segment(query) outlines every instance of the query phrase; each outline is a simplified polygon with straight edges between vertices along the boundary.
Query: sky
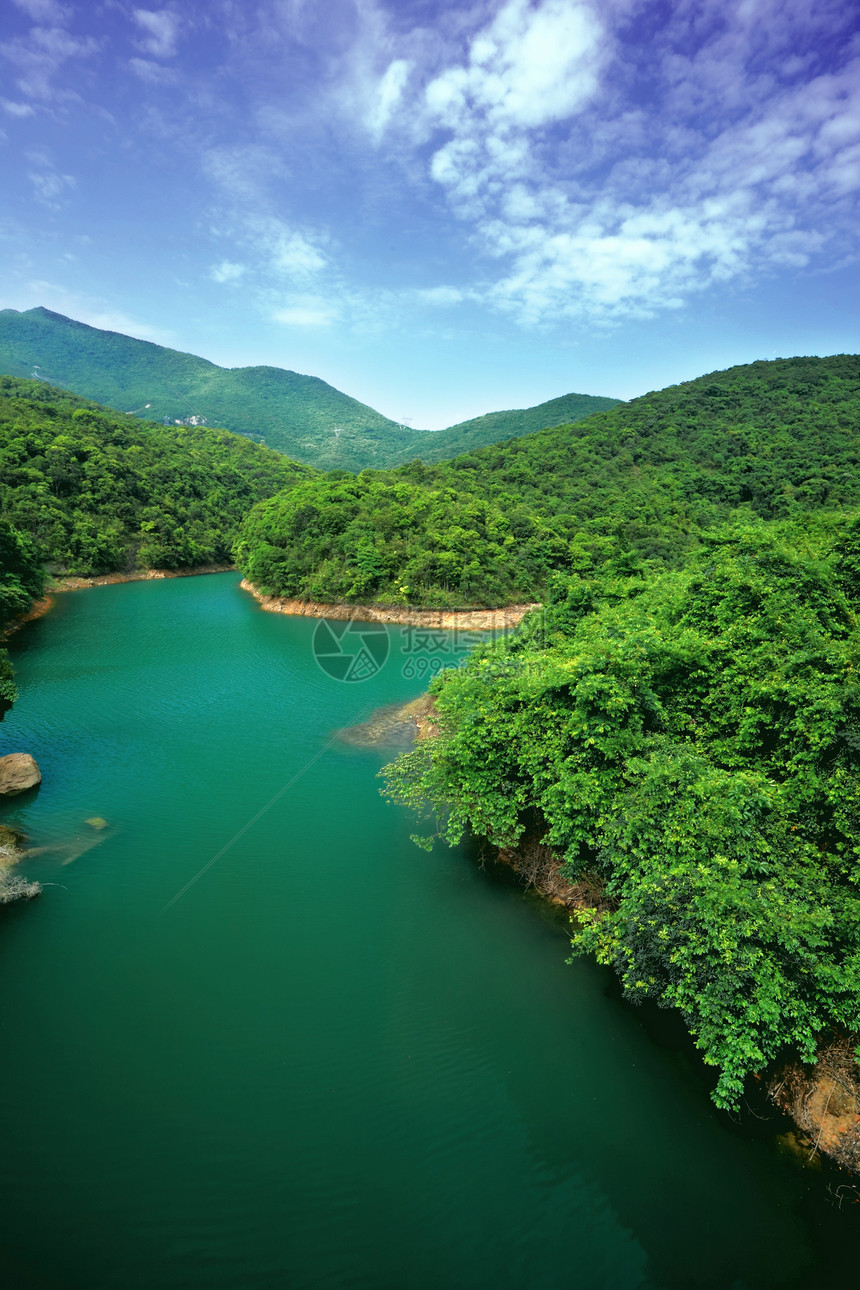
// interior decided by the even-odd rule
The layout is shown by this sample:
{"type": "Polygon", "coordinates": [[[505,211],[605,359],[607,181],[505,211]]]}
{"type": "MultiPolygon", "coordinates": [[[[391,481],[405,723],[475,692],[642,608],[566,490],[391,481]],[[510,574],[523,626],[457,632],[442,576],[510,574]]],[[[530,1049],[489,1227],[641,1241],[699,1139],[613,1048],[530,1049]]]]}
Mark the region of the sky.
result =
{"type": "Polygon", "coordinates": [[[494,409],[530,406],[569,392],[629,397],[756,358],[860,351],[860,9],[855,0],[391,0],[185,0],[152,9],[121,0],[3,0],[0,4],[0,308],[45,307],[89,323],[201,355],[227,367],[268,363],[321,377],[395,419],[432,430],[494,409]]]}

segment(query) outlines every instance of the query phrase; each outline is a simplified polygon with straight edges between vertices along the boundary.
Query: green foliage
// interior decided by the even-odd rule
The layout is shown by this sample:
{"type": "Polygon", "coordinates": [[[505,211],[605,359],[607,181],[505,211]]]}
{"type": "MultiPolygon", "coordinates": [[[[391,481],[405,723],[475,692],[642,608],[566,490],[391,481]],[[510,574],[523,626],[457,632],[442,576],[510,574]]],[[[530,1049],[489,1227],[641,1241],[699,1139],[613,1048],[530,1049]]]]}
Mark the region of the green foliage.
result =
{"type": "Polygon", "coordinates": [[[617,405],[620,401],[612,398],[577,394],[569,394],[527,409],[491,412],[431,434],[423,433],[417,441],[409,443],[400,454],[379,465],[393,465],[399,462],[407,462],[417,456],[424,462],[439,462],[477,449],[485,445],[498,443],[538,432],[546,428],[578,422],[586,417],[617,405]]]}
{"type": "MultiPolygon", "coordinates": [[[[43,591],[44,577],[39,556],[31,540],[0,517],[0,636],[11,621],[25,612],[30,607],[32,600],[43,591]]],[[[0,648],[0,716],[17,697],[12,668],[6,650],[0,648]]]]}
{"type": "Polygon", "coordinates": [[[244,522],[235,550],[236,559],[246,576],[261,590],[289,597],[362,602],[377,600],[390,604],[503,603],[516,595],[514,536],[502,512],[487,502],[450,490],[432,490],[373,472],[364,472],[358,477],[313,479],[256,507],[244,522]]]}
{"type": "MultiPolygon", "coordinates": [[[[255,502],[313,473],[278,454],[227,431],[146,424],[122,416],[42,383],[0,376],[0,510],[27,543],[28,557],[47,562],[53,571],[90,576],[142,566],[176,569],[229,561],[232,542],[240,519],[255,502]]],[[[0,542],[0,563],[6,583],[0,581],[0,612],[4,595],[19,596],[14,564],[0,542]]]]}
{"type": "Polygon", "coordinates": [[[856,569],[858,516],[824,512],[793,521],[749,521],[710,531],[683,569],[622,576],[608,565],[597,574],[556,576],[544,614],[533,614],[517,637],[477,652],[463,668],[444,673],[434,682],[441,733],[388,768],[390,794],[402,801],[435,809],[438,832],[453,844],[467,829],[504,847],[534,836],[548,843],[572,876],[591,870],[603,874],[610,912],[584,914],[572,945],[614,965],[631,1000],[649,998],[680,1009],[706,1060],[720,1069],[715,1098],[720,1106],[736,1106],[745,1078],[791,1045],[811,1060],[818,1034],[831,1025],[860,1030],[860,639],[856,569]]]}

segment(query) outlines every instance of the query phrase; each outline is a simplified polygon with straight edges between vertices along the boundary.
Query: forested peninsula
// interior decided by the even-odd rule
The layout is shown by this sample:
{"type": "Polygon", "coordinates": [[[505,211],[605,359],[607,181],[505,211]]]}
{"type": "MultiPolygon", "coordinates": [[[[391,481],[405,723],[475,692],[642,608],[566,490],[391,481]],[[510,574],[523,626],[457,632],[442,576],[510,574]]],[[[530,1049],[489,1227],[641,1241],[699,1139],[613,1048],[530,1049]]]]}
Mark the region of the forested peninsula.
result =
{"type": "Polygon", "coordinates": [[[37,593],[41,562],[113,567],[131,559],[182,566],[228,553],[259,594],[294,600],[385,608],[471,609],[540,602],[516,632],[478,650],[432,683],[435,734],[387,768],[387,793],[426,815],[425,842],[473,837],[510,856],[535,856],[580,895],[571,946],[613,966],[630,1001],[651,1000],[680,1012],[714,1078],[716,1104],[736,1109],[752,1077],[780,1072],[773,1091],[808,1128],[817,1092],[827,1093],[819,1144],[848,1167],[860,1166],[856,1060],[860,1012],[860,358],[844,356],[756,362],[657,392],[582,420],[431,465],[417,461],[389,470],[314,472],[231,436],[142,427],[55,393],[41,402],[17,381],[3,387],[35,427],[6,435],[15,476],[4,467],[4,605],[37,593]],[[817,1061],[832,1083],[802,1081],[797,1064],[817,1061]],[[167,512],[181,518],[179,545],[168,545],[167,512]],[[103,500],[114,496],[113,528],[103,500]],[[145,468],[126,464],[136,449],[145,468]]]}

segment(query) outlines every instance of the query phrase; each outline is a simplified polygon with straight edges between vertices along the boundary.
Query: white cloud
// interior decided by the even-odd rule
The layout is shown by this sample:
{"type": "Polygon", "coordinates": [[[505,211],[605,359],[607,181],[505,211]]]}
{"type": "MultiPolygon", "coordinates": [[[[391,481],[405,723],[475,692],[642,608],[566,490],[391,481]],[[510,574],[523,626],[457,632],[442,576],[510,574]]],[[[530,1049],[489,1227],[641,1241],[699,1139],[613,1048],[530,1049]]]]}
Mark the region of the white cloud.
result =
{"type": "Polygon", "coordinates": [[[237,281],[245,275],[246,265],[225,260],[211,268],[209,276],[215,283],[223,284],[237,281]]]}
{"type": "Polygon", "coordinates": [[[33,186],[37,199],[41,203],[54,209],[60,209],[62,199],[76,186],[76,181],[73,176],[60,173],[52,169],[30,171],[28,176],[33,186]]]}
{"type": "Polygon", "coordinates": [[[134,57],[129,60],[129,65],[131,69],[138,78],[146,83],[159,85],[176,83],[177,74],[172,68],[167,68],[153,60],[134,57]]]}
{"type": "Polygon", "coordinates": [[[447,307],[458,304],[464,301],[469,293],[459,288],[450,286],[441,285],[435,287],[418,289],[413,293],[415,298],[423,303],[439,307],[447,307]]]}
{"type": "Polygon", "coordinates": [[[35,110],[31,105],[3,99],[4,100],[0,100],[0,105],[9,115],[20,118],[31,116],[35,114],[35,110]]]}
{"type": "Polygon", "coordinates": [[[304,277],[313,276],[326,267],[327,258],[318,245],[302,232],[292,229],[275,217],[263,220],[252,220],[249,226],[257,241],[258,248],[266,258],[268,271],[273,274],[294,277],[304,277]]]}
{"type": "Polygon", "coordinates": [[[90,57],[100,50],[100,42],[92,37],[77,38],[58,27],[35,27],[25,36],[0,44],[0,54],[17,68],[18,74],[16,83],[20,91],[28,97],[46,101],[56,98],[76,98],[76,91],[56,90],[54,83],[65,63],[71,59],[90,57]]]}
{"type": "Polygon", "coordinates": [[[449,68],[428,84],[425,97],[429,112],[443,124],[458,132],[481,116],[495,129],[542,126],[569,117],[592,98],[598,85],[604,35],[600,22],[586,5],[565,0],[546,0],[536,9],[525,0],[508,0],[495,19],[472,40],[467,65],[449,68]]]}
{"type": "Polygon", "coordinates": [[[137,42],[141,50],[155,58],[170,58],[176,55],[180,24],[179,16],[167,9],[153,11],[142,9],[134,9],[133,19],[144,34],[137,42]]]}
{"type": "Polygon", "coordinates": [[[296,298],[285,305],[274,310],[272,314],[273,321],[283,325],[300,328],[317,328],[330,326],[339,320],[339,310],[330,302],[321,298],[296,298]]]}
{"type": "Polygon", "coordinates": [[[376,87],[375,97],[367,117],[367,125],[374,142],[378,143],[402,99],[413,65],[409,59],[395,59],[390,64],[376,87]]]}
{"type": "Polygon", "coordinates": [[[531,324],[550,317],[610,318],[674,307],[716,282],[749,279],[776,266],[802,267],[829,242],[854,238],[860,172],[860,61],[851,62],[847,39],[841,68],[816,73],[816,35],[830,39],[850,22],[840,0],[825,0],[814,10],[802,0],[679,1],[660,22],[635,4],[612,0],[598,8],[595,0],[508,0],[488,22],[469,33],[465,52],[432,73],[415,66],[389,83],[397,57],[378,83],[378,110],[365,119],[374,142],[384,130],[414,150],[429,143],[428,173],[471,233],[475,248],[500,264],[494,283],[468,291],[531,324]],[[637,19],[650,25],[645,38],[628,25],[637,19]]]}
{"type": "Polygon", "coordinates": [[[72,15],[71,7],[57,2],[57,0],[12,0],[15,5],[37,23],[48,23],[56,25],[62,25],[68,21],[72,15]]]}

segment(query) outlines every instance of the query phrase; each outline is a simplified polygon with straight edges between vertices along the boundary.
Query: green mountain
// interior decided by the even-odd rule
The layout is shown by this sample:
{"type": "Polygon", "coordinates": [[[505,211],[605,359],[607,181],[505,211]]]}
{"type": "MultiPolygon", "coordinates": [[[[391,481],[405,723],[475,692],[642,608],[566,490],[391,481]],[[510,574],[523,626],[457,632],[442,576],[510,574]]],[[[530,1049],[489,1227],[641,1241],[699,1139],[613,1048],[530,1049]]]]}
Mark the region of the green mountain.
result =
{"type": "Polygon", "coordinates": [[[766,518],[791,517],[824,508],[860,506],[860,359],[843,356],[761,362],[716,373],[642,397],[569,426],[556,427],[434,464],[418,462],[352,479],[322,477],[301,485],[294,493],[261,504],[242,525],[238,559],[253,582],[279,595],[434,605],[494,604],[543,598],[555,573],[598,566],[608,560],[673,565],[683,561],[704,532],[742,508],[766,518]]]}
{"type": "Polygon", "coordinates": [[[391,466],[421,456],[434,461],[472,447],[599,411],[613,401],[574,394],[527,411],[492,414],[436,434],[399,425],[317,378],[270,366],[226,369],[194,356],[116,333],[94,328],[39,307],[25,312],[0,310],[0,371],[17,377],[41,379],[122,411],[154,420],[218,425],[270,445],[293,459],[326,469],[358,470],[391,466]]]}

